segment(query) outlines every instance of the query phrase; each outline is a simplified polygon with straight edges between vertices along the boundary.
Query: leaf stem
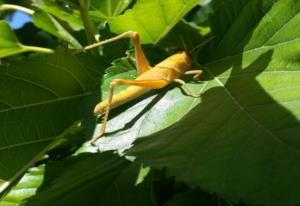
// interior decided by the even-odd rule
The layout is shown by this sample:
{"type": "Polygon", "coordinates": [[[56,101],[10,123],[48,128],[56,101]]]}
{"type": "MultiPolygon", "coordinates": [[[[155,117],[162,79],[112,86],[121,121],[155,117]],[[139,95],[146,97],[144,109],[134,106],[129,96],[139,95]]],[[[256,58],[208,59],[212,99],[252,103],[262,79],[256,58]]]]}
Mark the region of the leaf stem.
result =
{"type": "Polygon", "coordinates": [[[35,52],[46,53],[50,54],[54,53],[54,50],[48,48],[38,47],[32,46],[28,46],[22,45],[22,48],[27,51],[31,51],[35,52]]]}
{"type": "Polygon", "coordinates": [[[92,43],[96,42],[94,29],[91,21],[90,20],[88,12],[89,10],[90,4],[90,0],[79,0],[80,8],[81,19],[82,19],[85,29],[85,31],[88,43],[90,44],[94,44],[92,43]]]}
{"type": "Polygon", "coordinates": [[[9,10],[17,10],[25,13],[31,15],[33,15],[34,11],[34,10],[29,9],[25,7],[20,6],[11,4],[3,4],[0,6],[0,10],[2,11],[9,10]]]}

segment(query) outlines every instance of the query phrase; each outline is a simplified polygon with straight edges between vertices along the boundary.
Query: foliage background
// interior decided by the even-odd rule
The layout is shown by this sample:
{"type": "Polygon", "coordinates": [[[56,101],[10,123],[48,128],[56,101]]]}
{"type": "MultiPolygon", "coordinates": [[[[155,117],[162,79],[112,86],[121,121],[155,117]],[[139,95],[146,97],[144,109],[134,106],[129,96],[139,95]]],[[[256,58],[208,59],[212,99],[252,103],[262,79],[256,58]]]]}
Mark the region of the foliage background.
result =
{"type": "Polygon", "coordinates": [[[1,18],[9,16],[11,11],[4,3],[12,3],[29,8],[33,22],[13,31],[5,21],[0,21],[0,135],[0,178],[1,206],[20,205],[238,205],[300,205],[299,157],[300,81],[299,75],[300,33],[300,2],[296,0],[214,0],[205,5],[197,0],[140,0],[134,1],[36,0],[31,3],[24,1],[1,1],[1,18]],[[133,64],[124,57],[127,50],[133,53],[131,42],[125,39],[85,53],[76,54],[76,50],[95,41],[95,35],[105,39],[128,30],[134,30],[140,33],[144,49],[150,63],[154,65],[177,50],[191,50],[197,46],[202,46],[192,54],[194,63],[193,67],[205,70],[200,82],[194,82],[189,78],[185,78],[192,90],[202,94],[201,98],[190,98],[174,85],[159,91],[154,91],[132,102],[113,110],[106,135],[98,141],[97,148],[90,146],[89,140],[99,127],[92,113],[93,105],[106,96],[109,82],[115,78],[135,79],[136,75],[133,64]]]}

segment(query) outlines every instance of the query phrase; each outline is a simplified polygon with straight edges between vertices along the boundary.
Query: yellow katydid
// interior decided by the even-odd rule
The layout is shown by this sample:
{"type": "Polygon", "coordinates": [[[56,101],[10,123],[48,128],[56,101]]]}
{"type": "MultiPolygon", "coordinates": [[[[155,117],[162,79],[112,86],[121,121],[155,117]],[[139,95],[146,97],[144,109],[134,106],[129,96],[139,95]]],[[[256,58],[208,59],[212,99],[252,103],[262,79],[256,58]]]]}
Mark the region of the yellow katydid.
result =
{"type": "Polygon", "coordinates": [[[95,115],[104,114],[102,125],[99,134],[93,138],[92,143],[93,145],[105,132],[110,110],[114,108],[130,101],[154,89],[161,89],[174,82],[178,83],[183,86],[183,88],[187,94],[193,97],[199,97],[199,94],[193,94],[186,86],[184,81],[179,78],[183,75],[193,75],[196,80],[201,74],[203,70],[191,70],[192,61],[187,52],[182,51],[172,55],[153,67],[150,67],[142,49],[138,33],[132,31],[128,31],[117,36],[88,46],[81,49],[84,51],[88,50],[107,43],[112,42],[125,37],[130,37],[133,41],[135,48],[136,70],[137,68],[138,77],[134,80],[116,79],[112,80],[110,84],[108,98],[102,101],[96,105],[94,111],[95,115]],[[114,88],[119,85],[129,85],[129,87],[119,93],[114,94],[114,88]]]}

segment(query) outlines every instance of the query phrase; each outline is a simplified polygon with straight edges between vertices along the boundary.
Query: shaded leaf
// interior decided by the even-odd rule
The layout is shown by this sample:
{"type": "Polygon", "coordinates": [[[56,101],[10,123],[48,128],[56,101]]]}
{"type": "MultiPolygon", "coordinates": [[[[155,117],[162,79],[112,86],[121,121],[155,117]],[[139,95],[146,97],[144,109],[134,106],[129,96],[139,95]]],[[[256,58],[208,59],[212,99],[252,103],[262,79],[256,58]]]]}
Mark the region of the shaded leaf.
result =
{"type": "Polygon", "coordinates": [[[59,4],[58,2],[50,0],[34,0],[33,3],[33,5],[46,12],[64,21],[73,29],[77,31],[83,29],[83,24],[81,20],[80,13],[79,11],[74,9],[70,9],[62,4],[59,4]]]}
{"type": "Polygon", "coordinates": [[[131,30],[138,32],[140,34],[142,43],[151,43],[155,44],[165,36],[182,18],[189,10],[199,3],[199,0],[154,0],[138,0],[132,9],[127,10],[124,14],[113,18],[109,20],[109,24],[113,32],[118,33],[125,32],[131,30]]]}
{"type": "Polygon", "coordinates": [[[7,181],[11,181],[24,172],[32,163],[33,159],[39,158],[40,153],[44,151],[52,141],[54,137],[58,136],[75,122],[85,119],[91,119],[92,111],[92,107],[95,103],[98,96],[98,87],[97,74],[94,69],[98,64],[90,58],[80,58],[74,57],[63,51],[59,51],[54,55],[43,56],[32,60],[25,60],[3,65],[0,66],[0,76],[1,80],[0,89],[0,131],[1,135],[0,148],[0,179],[7,181]],[[94,66],[90,67],[90,62],[94,62],[94,66]]]}
{"type": "Polygon", "coordinates": [[[33,23],[38,27],[48,32],[62,40],[66,41],[67,42],[74,48],[81,48],[81,46],[79,42],[67,31],[63,28],[57,20],[50,15],[42,11],[36,11],[33,15],[33,23]]]}
{"type": "MultiPolygon", "coordinates": [[[[216,16],[223,14],[220,10],[227,8],[236,9],[232,12],[222,11],[227,14],[232,14],[228,20],[227,25],[228,31],[216,38],[215,46],[211,60],[206,64],[208,80],[200,103],[179,121],[170,127],[153,135],[136,145],[130,153],[135,155],[147,165],[158,167],[166,167],[169,175],[174,176],[179,180],[187,183],[192,186],[199,186],[209,192],[215,192],[226,199],[235,201],[242,200],[252,204],[279,205],[294,205],[300,203],[299,195],[300,183],[298,176],[300,169],[298,162],[300,155],[300,141],[299,137],[300,129],[300,106],[299,102],[300,94],[300,78],[299,74],[300,66],[299,56],[300,50],[300,31],[297,26],[300,22],[299,14],[300,10],[300,2],[295,0],[281,1],[276,2],[271,1],[232,1],[222,2],[220,8],[214,11],[216,16]]],[[[158,124],[165,120],[153,119],[158,124]]]]}
{"type": "MultiPolygon", "coordinates": [[[[211,195],[206,194],[201,191],[198,189],[193,189],[195,190],[190,190],[176,194],[168,201],[162,206],[186,206],[205,205],[205,206],[212,205],[217,205],[217,198],[216,198],[211,195]]],[[[224,204],[220,204],[218,205],[222,205],[224,204]]],[[[225,203],[224,206],[226,205],[225,203]]]]}
{"type": "Polygon", "coordinates": [[[135,187],[135,181],[137,177],[139,169],[139,164],[133,164],[128,161],[110,153],[94,154],[83,153],[77,156],[68,158],[67,160],[61,161],[50,162],[45,169],[45,180],[38,192],[26,205],[34,206],[35,205],[70,205],[68,204],[77,205],[156,205],[152,198],[151,179],[146,180],[141,184],[135,187]]]}

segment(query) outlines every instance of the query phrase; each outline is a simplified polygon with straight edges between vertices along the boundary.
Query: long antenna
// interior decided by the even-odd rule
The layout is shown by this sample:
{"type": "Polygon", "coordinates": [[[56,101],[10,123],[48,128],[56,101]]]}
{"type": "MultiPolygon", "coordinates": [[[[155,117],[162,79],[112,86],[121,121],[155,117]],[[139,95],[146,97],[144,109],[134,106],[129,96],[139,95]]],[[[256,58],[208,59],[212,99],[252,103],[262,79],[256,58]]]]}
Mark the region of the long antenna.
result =
{"type": "Polygon", "coordinates": [[[185,51],[187,51],[187,49],[188,49],[186,44],[185,43],[184,39],[182,35],[180,35],[180,38],[183,45],[185,51]]]}
{"type": "Polygon", "coordinates": [[[195,50],[196,50],[204,46],[208,43],[214,39],[214,36],[213,36],[209,38],[205,41],[194,47],[190,52],[191,55],[195,50]]]}

